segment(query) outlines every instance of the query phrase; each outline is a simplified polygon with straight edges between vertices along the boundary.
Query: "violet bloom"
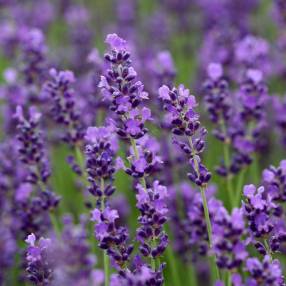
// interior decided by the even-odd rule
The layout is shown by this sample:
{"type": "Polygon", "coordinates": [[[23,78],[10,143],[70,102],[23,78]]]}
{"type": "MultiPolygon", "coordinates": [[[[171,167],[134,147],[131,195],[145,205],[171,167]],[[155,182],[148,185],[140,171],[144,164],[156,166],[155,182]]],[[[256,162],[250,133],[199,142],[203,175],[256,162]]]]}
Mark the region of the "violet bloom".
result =
{"type": "Polygon", "coordinates": [[[274,119],[277,126],[279,138],[281,140],[281,144],[282,144],[284,148],[286,145],[286,111],[285,113],[286,107],[286,97],[284,96],[282,97],[278,96],[274,96],[272,97],[273,111],[274,119]]]}
{"type": "Polygon", "coordinates": [[[51,239],[40,238],[38,241],[33,233],[28,236],[26,240],[25,240],[28,245],[26,257],[27,266],[26,270],[28,274],[27,278],[35,285],[40,286],[47,286],[52,284],[53,276],[53,258],[51,254],[52,244],[51,239]]]}
{"type": "Polygon", "coordinates": [[[18,122],[17,128],[18,132],[17,138],[19,142],[19,146],[18,151],[21,162],[27,167],[27,173],[24,182],[32,184],[38,191],[32,197],[31,185],[28,184],[20,185],[16,193],[15,198],[17,203],[15,206],[15,212],[18,217],[21,230],[25,233],[30,232],[41,233],[41,230],[45,230],[49,225],[49,221],[47,216],[48,212],[53,209],[58,205],[60,198],[51,191],[49,189],[48,180],[50,173],[49,164],[44,146],[43,135],[39,127],[41,115],[34,107],[30,107],[29,112],[29,117],[25,117],[22,107],[18,106],[15,114],[15,118],[18,122]]]}
{"type": "Polygon", "coordinates": [[[113,177],[116,170],[116,157],[115,153],[118,148],[116,138],[113,134],[113,129],[110,125],[109,127],[88,127],[85,138],[88,143],[85,149],[86,159],[86,169],[88,176],[88,180],[90,184],[89,188],[89,192],[96,197],[97,201],[97,207],[103,209],[109,197],[114,193],[115,189],[113,185],[113,177]]]}
{"type": "Polygon", "coordinates": [[[242,65],[244,69],[255,68],[261,69],[263,72],[268,74],[270,70],[269,55],[269,51],[270,47],[268,42],[265,39],[248,35],[242,39],[236,44],[235,49],[235,59],[238,64],[242,65]]]}
{"type": "Polygon", "coordinates": [[[75,285],[87,286],[91,284],[97,286],[102,285],[102,278],[103,273],[100,269],[94,270],[96,264],[96,256],[92,254],[87,231],[88,227],[88,216],[81,215],[79,224],[74,224],[71,216],[66,214],[63,218],[63,228],[61,237],[61,241],[58,242],[54,249],[53,256],[56,261],[56,267],[54,271],[54,281],[53,285],[66,285],[77,286],[75,285]],[[99,280],[96,283],[96,277],[93,277],[95,270],[99,280]]]}
{"type": "Polygon", "coordinates": [[[120,38],[115,34],[109,34],[106,39],[106,43],[110,46],[111,52],[106,54],[105,58],[110,65],[110,69],[108,69],[105,76],[102,76],[99,86],[105,99],[111,101],[111,110],[117,114],[119,120],[116,121],[117,127],[117,132],[121,137],[138,139],[144,136],[147,131],[144,123],[151,118],[151,113],[149,109],[145,107],[142,108],[140,105],[143,100],[148,99],[148,94],[144,91],[144,87],[141,82],[136,80],[137,74],[133,67],[131,65],[130,54],[127,49],[127,45],[126,41],[120,38]]]}
{"type": "Polygon", "coordinates": [[[29,182],[36,184],[40,181],[46,182],[50,175],[50,171],[45,149],[44,148],[43,135],[39,128],[41,113],[38,112],[35,107],[30,107],[29,112],[29,116],[28,118],[24,116],[24,112],[22,106],[17,106],[16,112],[14,116],[18,122],[17,126],[18,132],[17,138],[20,144],[18,152],[19,152],[21,161],[28,166],[29,170],[29,174],[26,180],[29,182]]]}
{"type": "Polygon", "coordinates": [[[285,234],[275,232],[275,226],[278,222],[283,213],[282,207],[275,203],[273,195],[269,192],[262,186],[257,189],[254,185],[246,185],[244,188],[244,196],[247,198],[243,204],[243,210],[246,217],[250,233],[253,236],[254,244],[258,251],[263,254],[269,253],[269,244],[272,251],[276,251],[279,249],[279,245],[276,244],[280,241],[285,241],[285,234]],[[263,238],[263,242],[259,240],[263,238]]]}
{"type": "Polygon", "coordinates": [[[246,270],[249,272],[250,276],[247,280],[246,285],[256,286],[260,285],[271,286],[283,286],[285,285],[284,278],[280,262],[276,259],[272,261],[270,257],[269,256],[265,256],[262,262],[257,258],[248,258],[246,261],[246,270]]]}
{"type": "Polygon", "coordinates": [[[43,88],[43,96],[50,98],[52,105],[51,112],[54,119],[58,124],[62,125],[64,129],[64,133],[63,140],[69,144],[73,146],[79,144],[83,138],[83,128],[80,119],[80,115],[75,102],[74,90],[72,86],[75,81],[74,75],[72,71],[58,71],[55,69],[51,69],[50,72],[51,80],[46,83],[43,88]]]}
{"type": "MultiPolygon", "coordinates": [[[[206,256],[208,253],[208,239],[207,226],[205,221],[203,203],[201,195],[187,182],[182,183],[173,187],[180,191],[176,194],[174,190],[171,192],[170,201],[169,199],[171,205],[169,215],[171,219],[171,225],[174,236],[174,247],[176,251],[187,263],[195,262],[202,256],[206,256]]],[[[208,204],[214,200],[213,195],[213,188],[209,186],[207,193],[206,192],[208,204]]],[[[213,217],[213,210],[218,207],[216,205],[215,208],[210,210],[210,216],[213,217]]]]}
{"type": "Polygon", "coordinates": [[[158,171],[163,162],[161,158],[158,154],[159,150],[159,144],[155,138],[150,136],[147,134],[141,138],[136,141],[136,146],[137,152],[136,155],[132,147],[130,149],[130,156],[127,158],[131,165],[126,167],[122,160],[121,164],[126,173],[134,178],[140,178],[147,177],[153,174],[158,171]]]}
{"type": "Polygon", "coordinates": [[[249,69],[246,73],[245,79],[241,85],[238,95],[238,100],[241,106],[238,112],[232,119],[232,138],[233,144],[236,154],[233,158],[232,163],[230,168],[233,173],[237,173],[242,167],[251,163],[253,153],[261,151],[265,148],[266,144],[263,132],[267,126],[266,113],[266,105],[269,99],[267,86],[263,80],[263,73],[259,70],[249,69]]]}
{"type": "Polygon", "coordinates": [[[166,188],[155,181],[153,187],[148,187],[145,177],[150,174],[153,165],[158,161],[158,157],[152,152],[151,148],[142,137],[148,132],[145,126],[145,122],[151,119],[151,110],[142,104],[145,99],[148,99],[148,95],[144,90],[143,84],[137,80],[137,73],[131,65],[130,55],[128,51],[126,41],[114,34],[109,34],[106,39],[106,43],[110,46],[110,52],[105,55],[105,58],[111,67],[107,70],[106,75],[101,77],[101,81],[99,85],[106,100],[111,101],[111,110],[116,116],[115,126],[118,135],[123,138],[129,139],[132,147],[131,157],[130,155],[131,168],[126,168],[126,172],[137,179],[140,178],[140,184],[137,185],[137,205],[140,210],[141,214],[139,218],[140,226],[137,233],[137,237],[141,245],[141,253],[145,256],[150,257],[153,271],[158,272],[160,277],[157,278],[156,283],[161,286],[163,280],[161,271],[164,264],[156,267],[154,258],[161,255],[167,246],[167,236],[163,229],[163,225],[166,221],[165,213],[167,209],[165,200],[167,195],[166,188]],[[152,240],[152,249],[149,248],[152,240]],[[158,213],[152,217],[153,212],[158,213]],[[149,225],[147,220],[151,219],[149,225]]]}
{"type": "Polygon", "coordinates": [[[0,223],[1,221],[0,232],[0,246],[1,250],[0,265],[1,269],[0,276],[0,283],[1,285],[5,285],[6,278],[8,278],[8,274],[10,269],[10,267],[14,266],[14,258],[17,251],[18,251],[15,238],[12,233],[11,230],[8,225],[5,225],[5,218],[4,216],[3,218],[1,213],[1,218],[0,223]]]}
{"type": "MultiPolygon", "coordinates": [[[[231,115],[234,111],[231,104],[233,100],[229,88],[229,83],[227,79],[223,73],[223,68],[221,64],[217,63],[210,63],[207,69],[208,79],[204,83],[204,98],[209,116],[214,125],[213,133],[216,138],[224,143],[224,144],[229,145],[232,143],[231,136],[231,125],[230,127],[231,119],[231,115]]],[[[225,156],[223,164],[216,168],[219,175],[223,176],[227,176],[231,173],[230,162],[227,162],[227,156],[225,156]]],[[[228,148],[226,145],[224,148],[228,148]]]]}
{"type": "Polygon", "coordinates": [[[278,167],[271,166],[263,171],[262,177],[263,179],[263,183],[266,187],[267,191],[271,196],[274,201],[277,201],[282,203],[286,201],[286,160],[282,160],[279,165],[278,167]]]}
{"type": "Polygon", "coordinates": [[[208,79],[204,83],[204,89],[205,93],[204,97],[206,102],[207,111],[209,112],[209,116],[211,120],[216,126],[214,131],[216,136],[219,140],[226,141],[227,139],[227,135],[223,129],[230,117],[231,105],[231,101],[229,88],[229,84],[223,73],[223,68],[221,64],[217,63],[212,63],[208,65],[207,74],[208,72],[208,79]]]}
{"type": "Polygon", "coordinates": [[[213,251],[215,252],[218,266],[223,269],[234,270],[239,268],[247,257],[248,253],[246,249],[246,242],[242,239],[245,232],[245,227],[244,222],[243,213],[241,209],[234,209],[231,215],[226,213],[221,217],[216,217],[215,221],[213,225],[213,251]]]}
{"type": "Polygon", "coordinates": [[[205,146],[204,138],[207,132],[205,128],[200,125],[199,118],[199,114],[195,110],[197,105],[195,97],[191,95],[189,90],[185,89],[183,85],[179,85],[178,89],[174,88],[171,90],[166,86],[162,86],[159,90],[159,97],[164,103],[164,108],[168,113],[170,117],[169,119],[172,127],[172,132],[178,139],[174,138],[174,142],[180,146],[182,150],[188,157],[191,168],[191,171],[188,176],[190,180],[199,186],[202,186],[207,184],[211,177],[210,173],[205,166],[201,163],[200,155],[203,151],[205,146]]]}
{"type": "Polygon", "coordinates": [[[104,250],[111,259],[113,265],[118,271],[122,270],[123,271],[128,267],[128,263],[130,259],[130,256],[133,250],[133,245],[128,245],[129,234],[127,228],[123,227],[119,227],[116,225],[116,221],[119,217],[117,210],[107,207],[102,211],[96,208],[92,212],[92,216],[91,220],[95,222],[95,235],[99,243],[99,247],[104,250]]]}
{"type": "Polygon", "coordinates": [[[39,88],[44,78],[44,73],[46,69],[46,59],[47,47],[45,43],[45,39],[43,34],[41,30],[35,29],[31,29],[26,35],[23,40],[22,47],[22,65],[21,71],[27,85],[33,85],[39,88]]]}
{"type": "Polygon", "coordinates": [[[78,71],[83,71],[87,68],[87,64],[86,60],[89,53],[92,47],[92,43],[93,39],[92,38],[93,34],[92,30],[90,26],[90,22],[91,16],[88,9],[81,5],[72,5],[66,10],[65,17],[67,24],[70,41],[71,48],[70,49],[70,56],[69,61],[73,68],[78,71]]]}
{"type": "Polygon", "coordinates": [[[86,168],[90,185],[89,190],[92,195],[96,197],[96,207],[92,212],[92,216],[91,220],[95,222],[95,235],[99,243],[99,247],[104,250],[111,259],[115,267],[119,270],[123,270],[127,267],[133,247],[132,245],[128,245],[129,236],[128,231],[125,227],[118,227],[116,221],[119,217],[117,210],[109,208],[109,197],[114,193],[115,189],[113,185],[113,176],[115,172],[115,153],[118,147],[116,139],[112,127],[89,127],[87,131],[86,138],[89,143],[86,147],[86,157],[87,155],[86,168]]]}
{"type": "Polygon", "coordinates": [[[110,282],[110,286],[114,286],[131,285],[137,286],[146,285],[146,286],[159,285],[163,282],[160,273],[155,272],[151,270],[148,266],[143,264],[136,268],[135,272],[127,271],[118,275],[112,275],[111,278],[110,282]]]}
{"type": "Polygon", "coordinates": [[[152,188],[148,188],[145,190],[141,185],[137,185],[138,193],[136,196],[137,202],[136,206],[137,206],[141,214],[138,219],[140,223],[140,226],[137,230],[137,240],[139,241],[140,245],[139,249],[143,256],[147,257],[151,257],[154,259],[161,256],[165,250],[168,244],[168,237],[163,230],[163,226],[167,219],[167,213],[168,211],[166,203],[166,199],[168,196],[167,187],[160,185],[158,181],[154,181],[152,188]]]}

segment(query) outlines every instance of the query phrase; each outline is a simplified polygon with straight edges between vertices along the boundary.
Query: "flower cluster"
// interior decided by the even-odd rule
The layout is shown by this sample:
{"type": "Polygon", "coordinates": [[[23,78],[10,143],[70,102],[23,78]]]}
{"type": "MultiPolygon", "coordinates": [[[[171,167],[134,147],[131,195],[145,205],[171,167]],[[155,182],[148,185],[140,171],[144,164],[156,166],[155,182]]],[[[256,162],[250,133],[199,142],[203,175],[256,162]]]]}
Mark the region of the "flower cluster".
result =
{"type": "Polygon", "coordinates": [[[83,132],[79,112],[76,106],[74,95],[74,91],[71,85],[75,82],[75,78],[73,72],[69,71],[58,71],[55,69],[51,69],[50,72],[51,80],[45,83],[44,87],[42,92],[44,97],[48,98],[52,101],[52,105],[51,112],[53,117],[56,122],[64,127],[64,131],[63,140],[71,145],[75,145],[79,143],[83,138],[84,133],[83,132]]]}
{"type": "Polygon", "coordinates": [[[140,223],[140,227],[137,230],[137,238],[140,243],[140,250],[143,256],[155,258],[162,255],[168,244],[168,237],[163,231],[163,226],[167,219],[167,214],[168,210],[165,202],[168,196],[167,187],[160,185],[158,181],[154,181],[152,188],[147,188],[147,190],[141,185],[137,185],[138,193],[136,196],[137,202],[137,206],[141,214],[138,219],[140,223]]]}
{"type": "Polygon", "coordinates": [[[27,237],[26,242],[29,246],[27,250],[26,258],[27,264],[28,279],[36,285],[38,286],[43,285],[50,285],[52,281],[53,277],[52,278],[53,272],[53,257],[49,254],[51,254],[52,243],[50,239],[40,238],[37,242],[36,236],[32,233],[27,237]]]}
{"type": "Polygon", "coordinates": [[[116,168],[115,163],[115,153],[118,147],[117,145],[116,138],[113,137],[112,132],[113,128],[110,126],[108,127],[88,127],[85,138],[89,144],[86,145],[85,152],[87,157],[86,164],[86,169],[88,176],[88,180],[90,184],[89,189],[90,193],[97,198],[97,207],[105,207],[105,201],[114,193],[115,189],[113,185],[113,176],[115,172],[116,168]]]}
{"type": "Polygon", "coordinates": [[[246,249],[246,243],[243,239],[243,234],[245,234],[245,228],[244,223],[243,214],[241,209],[234,209],[231,215],[227,214],[226,212],[222,212],[220,216],[216,215],[213,226],[213,251],[216,253],[217,263],[220,268],[232,270],[234,269],[238,269],[247,257],[248,253],[246,249]]]}
{"type": "Polygon", "coordinates": [[[24,115],[24,111],[22,107],[18,105],[16,112],[14,116],[18,122],[17,126],[18,132],[17,138],[20,144],[18,151],[19,152],[21,161],[29,167],[29,173],[27,177],[26,181],[36,184],[40,181],[46,182],[50,175],[50,171],[44,148],[43,137],[42,133],[39,129],[39,126],[41,115],[35,107],[30,107],[29,112],[29,116],[27,119],[24,115]]]}
{"type": "Polygon", "coordinates": [[[111,68],[107,70],[106,75],[101,77],[101,80],[98,86],[102,89],[103,97],[111,102],[111,110],[119,116],[120,122],[116,122],[120,125],[117,128],[117,132],[121,137],[126,138],[130,137],[133,138],[138,139],[144,136],[147,131],[146,127],[144,127],[144,123],[151,118],[151,111],[146,107],[140,108],[140,104],[143,100],[148,99],[148,94],[143,90],[144,86],[141,82],[136,80],[137,74],[133,67],[131,65],[130,54],[127,49],[127,45],[126,41],[120,38],[115,34],[109,34],[106,39],[106,43],[110,46],[111,52],[106,54],[105,58],[110,64],[111,68]]]}
{"type": "Polygon", "coordinates": [[[168,113],[168,119],[172,127],[172,133],[177,136],[183,136],[187,139],[187,143],[183,140],[174,142],[179,145],[183,151],[188,156],[191,167],[191,171],[188,175],[190,180],[199,186],[206,185],[211,178],[211,174],[203,164],[200,159],[200,155],[203,151],[205,146],[204,138],[207,132],[205,128],[201,126],[199,119],[199,114],[194,111],[197,104],[194,96],[190,94],[190,91],[181,85],[178,89],[174,88],[171,91],[166,85],[159,88],[159,96],[164,103],[164,108],[168,113]]]}
{"type": "Polygon", "coordinates": [[[133,246],[128,244],[129,233],[125,227],[118,227],[116,224],[116,220],[119,216],[117,211],[108,207],[101,211],[98,209],[94,209],[92,212],[92,221],[96,222],[95,229],[95,233],[96,237],[99,242],[99,247],[106,251],[107,255],[111,257],[114,264],[116,268],[121,269],[125,269],[130,258],[130,256],[133,250],[133,246]]]}

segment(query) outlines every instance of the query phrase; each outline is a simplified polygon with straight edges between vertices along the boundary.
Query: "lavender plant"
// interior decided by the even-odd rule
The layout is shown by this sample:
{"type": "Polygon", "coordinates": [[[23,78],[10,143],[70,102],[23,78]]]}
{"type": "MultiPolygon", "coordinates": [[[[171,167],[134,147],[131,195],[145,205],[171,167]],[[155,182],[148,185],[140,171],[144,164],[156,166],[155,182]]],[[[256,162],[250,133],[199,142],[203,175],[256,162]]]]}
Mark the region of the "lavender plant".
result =
{"type": "Polygon", "coordinates": [[[285,220],[286,181],[285,144],[286,133],[285,100],[285,22],[285,5],[283,1],[241,0],[237,1],[193,0],[98,1],[0,0],[0,285],[74,286],[164,286],[285,286],[286,225],[285,220]]]}

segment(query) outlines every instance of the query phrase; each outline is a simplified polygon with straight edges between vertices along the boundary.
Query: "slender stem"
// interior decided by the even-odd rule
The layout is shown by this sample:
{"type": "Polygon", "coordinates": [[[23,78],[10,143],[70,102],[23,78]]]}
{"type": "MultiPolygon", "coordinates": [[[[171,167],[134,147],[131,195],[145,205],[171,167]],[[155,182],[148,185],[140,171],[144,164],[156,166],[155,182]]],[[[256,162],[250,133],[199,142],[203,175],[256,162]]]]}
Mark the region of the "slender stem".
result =
{"type": "MultiPolygon", "coordinates": [[[[58,221],[57,218],[54,213],[52,209],[49,213],[50,220],[54,230],[57,238],[60,239],[61,239],[61,229],[58,221]]],[[[45,191],[46,187],[46,186],[42,179],[41,180],[40,172],[37,166],[36,170],[37,178],[38,176],[37,184],[41,191],[45,191]]]]}
{"type": "Polygon", "coordinates": [[[264,239],[264,243],[267,253],[269,255],[271,262],[272,260],[272,252],[270,247],[267,241],[267,239],[264,239]]]}
{"type": "MultiPolygon", "coordinates": [[[[178,274],[177,265],[175,261],[176,259],[170,244],[169,244],[166,250],[167,257],[168,259],[169,264],[170,262],[171,276],[173,281],[173,285],[181,285],[181,282],[178,274]]],[[[194,284],[193,286],[195,286],[194,284]]]]}
{"type": "Polygon", "coordinates": [[[203,187],[200,188],[202,198],[203,200],[203,204],[204,214],[206,222],[208,235],[209,241],[209,245],[211,248],[212,244],[212,228],[210,218],[207,202],[206,196],[205,193],[205,188],[203,187]]]}
{"type": "Polygon", "coordinates": [[[82,171],[84,171],[84,161],[82,153],[79,147],[77,145],[75,148],[76,157],[79,165],[82,171]]]}
{"type": "MultiPolygon", "coordinates": [[[[197,286],[198,284],[196,273],[196,271],[194,265],[188,265],[188,278],[190,279],[188,279],[190,283],[190,286],[197,286]]],[[[173,284],[176,285],[178,284],[173,284]]]]}
{"type": "Polygon", "coordinates": [[[254,182],[254,184],[258,184],[259,182],[259,164],[258,164],[259,162],[257,154],[253,154],[253,161],[251,167],[252,178],[254,182]]]}
{"type": "Polygon", "coordinates": [[[103,252],[104,266],[104,273],[105,281],[104,285],[107,286],[109,286],[109,258],[107,254],[106,255],[106,251],[103,252]]]}
{"type": "Polygon", "coordinates": [[[224,160],[226,168],[227,168],[227,175],[226,179],[227,183],[227,190],[229,203],[232,208],[233,206],[233,202],[232,197],[233,193],[232,178],[229,173],[228,170],[230,166],[230,147],[229,143],[230,143],[227,133],[227,131],[225,121],[223,117],[222,117],[220,121],[220,123],[221,127],[226,139],[223,145],[224,160]]]}
{"type": "Polygon", "coordinates": [[[245,167],[244,169],[242,169],[239,175],[238,180],[236,193],[235,202],[235,206],[238,207],[239,207],[241,198],[243,184],[244,182],[244,178],[246,171],[245,167]]]}
{"type": "MultiPolygon", "coordinates": [[[[232,177],[228,172],[227,175],[226,179],[227,185],[227,190],[229,203],[232,208],[234,204],[232,199],[233,191],[232,181],[232,177]]],[[[225,144],[227,143],[223,144],[224,161],[225,161],[226,168],[229,169],[230,165],[230,159],[229,144],[225,144]]]]}
{"type": "Polygon", "coordinates": [[[104,193],[105,185],[104,180],[102,177],[100,180],[100,189],[102,194],[101,205],[101,210],[103,211],[105,207],[105,198],[104,193]]]}
{"type": "Polygon", "coordinates": [[[53,228],[55,232],[57,238],[60,239],[61,237],[61,233],[60,226],[58,222],[57,217],[56,217],[54,212],[49,212],[50,221],[51,221],[53,228]]]}
{"type": "MultiPolygon", "coordinates": [[[[200,189],[203,202],[203,206],[205,219],[207,227],[208,237],[209,243],[209,247],[211,250],[212,246],[212,228],[210,218],[207,201],[205,193],[207,187],[205,186],[201,186],[200,189]]],[[[217,268],[216,260],[215,256],[212,255],[211,262],[211,268],[214,269],[215,280],[218,280],[220,276],[219,273],[218,266],[217,268]]],[[[188,137],[188,141],[191,148],[192,154],[193,158],[195,154],[193,143],[191,137],[188,137]]],[[[199,176],[199,168],[197,160],[194,160],[194,169],[197,175],[199,176]]]]}
{"type": "Polygon", "coordinates": [[[76,146],[75,149],[75,154],[77,162],[78,163],[83,175],[81,178],[83,184],[86,186],[88,185],[88,181],[87,180],[88,176],[86,172],[85,166],[85,162],[83,154],[79,146],[76,146]]]}
{"type": "MultiPolygon", "coordinates": [[[[137,159],[139,159],[139,153],[136,145],[136,141],[132,138],[130,138],[131,143],[136,160],[137,159]]],[[[145,177],[144,177],[140,179],[140,181],[145,191],[147,192],[147,187],[145,177]]]]}
{"type": "MultiPolygon", "coordinates": [[[[207,201],[205,193],[205,187],[201,187],[200,189],[203,202],[204,214],[207,226],[207,229],[209,241],[209,246],[211,250],[212,247],[212,229],[209,212],[208,208],[207,201]]],[[[216,262],[215,256],[212,256],[212,266],[214,269],[215,280],[218,280],[220,276],[218,268],[216,262]]]]}
{"type": "MultiPolygon", "coordinates": [[[[110,274],[109,265],[109,258],[105,250],[103,252],[104,268],[105,286],[109,286],[109,272],[110,274]]],[[[104,194],[105,184],[103,178],[101,178],[100,181],[100,189],[102,194],[104,194]]],[[[104,195],[103,196],[101,200],[101,211],[103,211],[105,207],[104,200],[104,195]]]]}

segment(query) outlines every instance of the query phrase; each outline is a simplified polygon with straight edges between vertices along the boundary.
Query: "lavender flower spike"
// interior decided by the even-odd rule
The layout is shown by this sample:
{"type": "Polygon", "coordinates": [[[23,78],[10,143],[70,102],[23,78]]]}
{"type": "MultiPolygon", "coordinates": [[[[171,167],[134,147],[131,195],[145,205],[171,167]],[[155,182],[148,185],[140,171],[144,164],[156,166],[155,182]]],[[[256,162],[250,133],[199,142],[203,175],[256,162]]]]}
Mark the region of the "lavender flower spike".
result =
{"type": "MultiPolygon", "coordinates": [[[[191,92],[182,85],[177,88],[170,90],[168,86],[164,85],[159,88],[159,98],[163,101],[165,110],[167,111],[172,128],[172,132],[174,136],[173,142],[178,145],[186,155],[192,171],[188,174],[188,178],[200,188],[203,202],[204,211],[208,234],[210,249],[213,245],[212,238],[212,228],[207,201],[205,193],[208,183],[211,177],[211,174],[201,161],[200,154],[203,152],[205,145],[204,137],[208,131],[203,127],[202,127],[199,121],[199,114],[194,111],[197,104],[194,96],[189,93],[191,92]]],[[[217,276],[220,276],[216,265],[215,264],[217,276]]]]}
{"type": "Polygon", "coordinates": [[[126,41],[114,34],[107,35],[106,42],[110,48],[110,52],[105,54],[105,58],[110,66],[105,75],[101,77],[99,85],[105,100],[111,101],[111,111],[113,111],[116,117],[115,125],[117,133],[121,138],[129,140],[132,147],[131,155],[129,159],[131,167],[125,169],[128,174],[134,177],[136,181],[140,178],[140,183],[137,187],[138,192],[137,199],[137,205],[139,208],[142,216],[139,217],[140,226],[137,233],[137,237],[141,245],[140,249],[144,256],[151,257],[151,264],[153,271],[159,271],[157,282],[160,286],[163,280],[161,276],[162,263],[156,270],[155,258],[165,250],[168,240],[166,235],[161,226],[165,223],[166,218],[158,214],[154,217],[149,218],[151,209],[153,211],[158,199],[163,206],[165,197],[161,197],[156,186],[160,184],[156,182],[153,188],[148,188],[146,178],[149,174],[153,164],[148,164],[149,160],[146,160],[145,154],[153,154],[140,140],[146,136],[148,131],[144,122],[151,120],[151,110],[143,105],[144,100],[148,99],[148,94],[144,90],[144,86],[141,81],[137,81],[137,74],[131,64],[130,55],[128,50],[126,41]],[[151,226],[160,218],[159,227],[154,233],[151,226]],[[151,219],[149,227],[146,224],[146,218],[151,219]],[[141,199],[145,196],[146,201],[142,206],[141,199]],[[149,240],[151,240],[154,247],[150,248],[149,240]],[[148,242],[146,245],[145,238],[148,242]],[[153,254],[150,254],[153,250],[153,254]]]}
{"type": "Polygon", "coordinates": [[[92,216],[91,220],[95,222],[95,235],[99,243],[99,246],[104,252],[105,285],[109,285],[109,264],[108,257],[110,257],[113,264],[118,271],[124,271],[127,267],[133,247],[127,243],[129,236],[127,228],[123,227],[117,225],[116,221],[119,217],[117,210],[109,208],[109,199],[116,189],[113,185],[113,178],[116,168],[116,160],[115,153],[118,147],[114,134],[112,126],[106,127],[88,127],[85,138],[88,142],[86,149],[86,154],[87,158],[86,165],[86,169],[88,176],[88,180],[90,183],[89,191],[96,199],[96,207],[92,212],[92,216]]]}
{"type": "Polygon", "coordinates": [[[53,266],[52,255],[50,255],[52,244],[50,239],[41,238],[37,241],[36,237],[32,232],[25,241],[29,245],[28,247],[26,256],[27,266],[26,270],[28,274],[28,278],[34,285],[39,286],[46,286],[51,285],[53,278],[53,266]]]}

